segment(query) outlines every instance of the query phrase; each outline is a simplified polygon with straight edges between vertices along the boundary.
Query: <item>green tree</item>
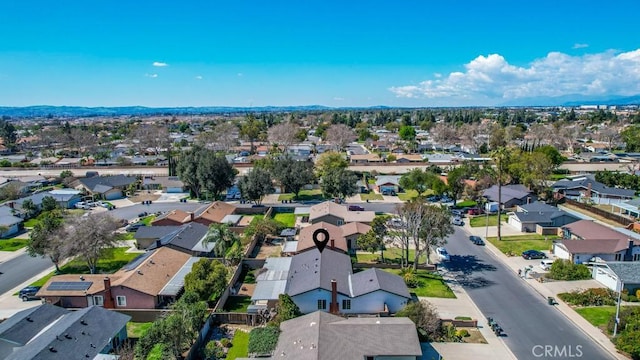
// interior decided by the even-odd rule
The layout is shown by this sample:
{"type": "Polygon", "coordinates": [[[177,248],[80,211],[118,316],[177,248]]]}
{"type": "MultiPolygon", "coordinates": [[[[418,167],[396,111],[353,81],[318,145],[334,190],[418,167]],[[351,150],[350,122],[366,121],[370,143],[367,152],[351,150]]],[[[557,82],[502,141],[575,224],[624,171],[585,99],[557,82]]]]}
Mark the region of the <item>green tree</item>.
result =
{"type": "Polygon", "coordinates": [[[345,198],[356,194],[357,190],[356,184],[358,180],[357,176],[354,172],[340,168],[327,171],[322,177],[321,189],[325,196],[335,198],[345,198]]]}
{"type": "Polygon", "coordinates": [[[556,167],[562,164],[565,159],[555,147],[550,145],[544,145],[539,147],[538,147],[533,151],[535,152],[544,154],[552,164],[556,167]]]}
{"type": "Polygon", "coordinates": [[[202,188],[212,195],[213,199],[217,200],[222,192],[233,185],[237,172],[237,171],[227,160],[222,153],[217,153],[213,154],[211,150],[205,150],[199,160],[197,166],[196,175],[198,180],[202,186],[202,188]]]}
{"type": "Polygon", "coordinates": [[[15,126],[9,121],[4,119],[0,119],[0,137],[3,141],[4,146],[11,152],[15,151],[16,147],[17,137],[15,126]]]}
{"type": "Polygon", "coordinates": [[[250,141],[251,145],[251,152],[255,152],[254,143],[266,129],[265,123],[257,120],[253,114],[248,114],[244,122],[240,128],[240,135],[250,141]]]}
{"type": "Polygon", "coordinates": [[[465,187],[465,181],[468,177],[467,171],[466,167],[460,166],[453,169],[447,173],[447,184],[452,196],[453,200],[456,201],[459,197],[459,196],[463,191],[465,187]]]}
{"type": "Polygon", "coordinates": [[[640,127],[636,125],[630,126],[621,132],[622,139],[625,143],[625,150],[628,152],[635,152],[640,151],[640,127]]]}
{"type": "Polygon", "coordinates": [[[436,341],[442,336],[442,330],[440,318],[435,307],[430,303],[425,300],[411,302],[396,313],[395,317],[407,317],[412,320],[415,324],[422,341],[436,341]]]}
{"type": "Polygon", "coordinates": [[[273,183],[270,172],[260,168],[254,168],[239,180],[239,188],[243,198],[253,201],[257,204],[261,204],[262,200],[264,196],[274,192],[273,183]]]}
{"type": "Polygon", "coordinates": [[[384,249],[385,247],[384,240],[377,236],[373,230],[369,230],[368,232],[360,235],[357,239],[357,243],[358,249],[370,252],[373,254],[377,251],[381,251],[381,260],[384,261],[384,249]]]}
{"type": "MultiPolygon", "coordinates": [[[[499,147],[493,151],[491,155],[495,168],[496,181],[498,186],[498,213],[497,215],[499,220],[501,219],[502,193],[502,185],[508,182],[509,173],[508,169],[511,161],[510,151],[505,147],[499,147]]],[[[499,242],[501,239],[501,222],[502,221],[498,221],[497,230],[497,238],[499,242]]]]}
{"type": "Polygon", "coordinates": [[[212,248],[216,257],[224,257],[227,252],[234,244],[239,242],[237,235],[231,231],[228,224],[211,223],[203,241],[203,245],[207,247],[211,244],[213,244],[212,248]]]}
{"type": "Polygon", "coordinates": [[[59,267],[60,261],[66,256],[65,241],[66,237],[62,223],[62,219],[54,212],[43,213],[41,220],[35,224],[33,229],[30,234],[27,246],[27,252],[33,257],[38,256],[49,257],[52,262],[55,266],[58,273],[60,271],[59,267]]]}
{"type": "Polygon", "coordinates": [[[288,157],[286,157],[275,162],[273,172],[274,178],[284,187],[284,191],[294,193],[297,200],[300,191],[304,186],[313,182],[315,178],[313,163],[304,161],[296,161],[288,157]]]}
{"type": "Polygon", "coordinates": [[[407,125],[403,125],[399,130],[399,135],[402,140],[409,141],[414,141],[416,136],[416,132],[414,127],[407,125]]]}
{"type": "Polygon", "coordinates": [[[73,177],[73,172],[70,170],[64,170],[60,173],[59,177],[62,179],[64,179],[69,177],[73,177]]]}
{"type": "Polygon", "coordinates": [[[38,208],[31,199],[26,199],[22,204],[22,208],[25,212],[26,218],[30,218],[36,214],[38,210],[38,208]]]}
{"type": "Polygon", "coordinates": [[[224,264],[217,260],[203,258],[194,264],[190,273],[185,276],[184,283],[185,291],[192,292],[197,295],[198,299],[204,301],[215,301],[222,295],[227,285],[227,281],[228,271],[224,264]]]}
{"type": "Polygon", "coordinates": [[[270,322],[270,325],[278,326],[284,321],[292,319],[302,315],[301,311],[290,296],[286,294],[279,294],[278,298],[278,302],[276,306],[276,315],[274,319],[270,322]]]}
{"type": "Polygon", "coordinates": [[[328,151],[321,154],[316,162],[316,170],[319,176],[322,177],[326,174],[333,170],[338,169],[345,169],[348,167],[348,163],[344,157],[340,153],[333,151],[328,151]]]}

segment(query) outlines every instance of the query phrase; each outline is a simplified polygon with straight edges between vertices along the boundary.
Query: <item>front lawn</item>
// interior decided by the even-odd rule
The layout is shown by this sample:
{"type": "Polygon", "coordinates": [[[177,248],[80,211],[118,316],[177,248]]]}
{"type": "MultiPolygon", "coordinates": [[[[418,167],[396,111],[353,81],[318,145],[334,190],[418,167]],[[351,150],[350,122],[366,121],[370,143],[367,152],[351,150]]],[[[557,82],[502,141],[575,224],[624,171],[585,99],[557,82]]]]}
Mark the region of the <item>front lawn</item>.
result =
{"type": "MultiPolygon", "coordinates": [[[[415,190],[406,190],[406,192],[397,194],[399,200],[404,201],[408,201],[418,197],[418,192],[415,190]]],[[[426,197],[431,195],[435,192],[431,189],[427,189],[426,191],[422,193],[422,197],[426,197]]]]}
{"type": "MultiPolygon", "coordinates": [[[[321,200],[323,200],[322,191],[319,189],[314,189],[310,190],[301,190],[298,197],[298,201],[321,200]]],[[[287,193],[283,194],[279,194],[278,201],[289,200],[294,200],[295,194],[291,193],[287,193]]]]}
{"type": "Polygon", "coordinates": [[[28,243],[28,239],[7,239],[5,240],[0,240],[0,251],[8,251],[12,252],[22,248],[26,247],[28,243]]]}
{"type": "Polygon", "coordinates": [[[154,322],[130,322],[132,321],[128,322],[126,326],[127,330],[127,334],[129,338],[139,338],[143,336],[151,326],[154,322]]]}
{"type": "Polygon", "coordinates": [[[593,325],[600,328],[607,325],[610,320],[615,316],[616,310],[616,306],[595,306],[593,307],[587,307],[575,308],[574,310],[593,325]]]}
{"type": "MultiPolygon", "coordinates": [[[[356,254],[357,262],[366,263],[377,263],[380,259],[380,251],[376,251],[375,253],[365,252],[359,252],[356,254]]],[[[386,263],[400,263],[401,257],[401,249],[397,248],[390,248],[384,251],[384,258],[386,263]]],[[[415,249],[409,249],[409,262],[412,264],[415,256],[415,249]]],[[[426,260],[426,256],[423,252],[419,259],[419,264],[424,264],[426,260]]]]}
{"type": "Polygon", "coordinates": [[[251,297],[247,296],[229,296],[224,306],[224,310],[229,312],[233,312],[246,313],[249,305],[251,304],[251,297]]]}
{"type": "MultiPolygon", "coordinates": [[[[113,273],[140,255],[140,253],[125,253],[130,248],[126,247],[121,247],[119,248],[114,248],[102,249],[103,256],[98,260],[97,267],[97,273],[113,273]]],[[[60,274],[89,274],[90,272],[88,267],[82,259],[75,259],[60,267],[60,274]]],[[[51,277],[55,275],[55,271],[29,285],[34,286],[43,286],[51,277]]]]}
{"type": "Polygon", "coordinates": [[[156,216],[154,215],[150,215],[143,217],[139,222],[143,223],[147,226],[151,226],[151,222],[155,220],[156,216]]]}
{"type": "Polygon", "coordinates": [[[370,200],[368,201],[375,200],[382,200],[384,199],[382,195],[372,192],[371,192],[367,194],[360,194],[360,197],[362,201],[365,201],[370,200]]]}
{"type": "Polygon", "coordinates": [[[40,222],[39,219],[35,218],[32,218],[28,220],[23,222],[24,227],[27,228],[31,228],[35,227],[36,224],[40,222]]]}
{"type": "Polygon", "coordinates": [[[466,207],[473,207],[477,206],[477,202],[472,200],[464,200],[466,201],[462,201],[456,204],[456,206],[461,208],[466,207]]]}
{"type": "Polygon", "coordinates": [[[232,346],[229,350],[226,357],[227,360],[234,360],[238,358],[248,358],[248,353],[249,333],[241,330],[237,330],[234,332],[234,336],[232,340],[232,346]]]}
{"type": "MultiPolygon", "coordinates": [[[[419,285],[415,288],[409,288],[410,292],[414,293],[419,297],[453,298],[457,298],[453,292],[445,282],[441,276],[426,270],[421,270],[419,269],[416,274],[419,285]]],[[[398,275],[401,273],[401,269],[382,269],[385,271],[398,275]]]]}
{"type": "MultiPolygon", "coordinates": [[[[471,227],[483,227],[487,226],[487,216],[485,215],[479,215],[481,216],[476,216],[469,219],[469,223],[471,227]]],[[[497,215],[489,215],[488,218],[488,226],[496,226],[498,225],[497,220],[497,215]]],[[[502,213],[501,217],[502,219],[502,223],[505,224],[508,220],[508,215],[502,213]]]]}
{"type": "Polygon", "coordinates": [[[274,216],[274,220],[284,224],[285,227],[289,228],[293,228],[295,225],[296,217],[294,213],[276,213],[274,216]]]}
{"type": "Polygon", "coordinates": [[[505,254],[513,256],[519,256],[523,251],[530,250],[547,251],[551,249],[553,241],[560,238],[557,236],[546,236],[535,234],[529,234],[525,235],[507,236],[502,236],[499,242],[496,237],[490,237],[486,239],[490,242],[505,254]]]}

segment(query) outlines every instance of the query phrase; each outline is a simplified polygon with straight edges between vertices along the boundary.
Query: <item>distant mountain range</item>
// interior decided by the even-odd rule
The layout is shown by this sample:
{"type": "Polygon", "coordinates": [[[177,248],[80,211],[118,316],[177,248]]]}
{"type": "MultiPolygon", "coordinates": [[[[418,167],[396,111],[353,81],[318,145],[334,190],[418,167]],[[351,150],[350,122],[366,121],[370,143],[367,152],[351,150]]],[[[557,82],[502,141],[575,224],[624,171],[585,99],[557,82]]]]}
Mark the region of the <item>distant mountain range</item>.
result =
{"type": "MultiPolygon", "coordinates": [[[[209,107],[164,107],[158,108],[138,106],[118,107],[91,107],[69,106],[55,106],[41,105],[39,106],[17,107],[0,107],[0,116],[7,116],[19,118],[40,117],[77,117],[155,115],[192,115],[215,114],[237,114],[271,112],[322,111],[335,110],[380,110],[394,108],[386,106],[360,107],[344,107],[336,108],[319,105],[299,106],[234,107],[215,106],[209,107]]],[[[534,107],[557,106],[570,107],[584,105],[640,105],[640,95],[628,96],[614,96],[607,98],[578,95],[568,95],[559,97],[540,97],[519,99],[507,102],[500,105],[506,107],[534,107]]]]}

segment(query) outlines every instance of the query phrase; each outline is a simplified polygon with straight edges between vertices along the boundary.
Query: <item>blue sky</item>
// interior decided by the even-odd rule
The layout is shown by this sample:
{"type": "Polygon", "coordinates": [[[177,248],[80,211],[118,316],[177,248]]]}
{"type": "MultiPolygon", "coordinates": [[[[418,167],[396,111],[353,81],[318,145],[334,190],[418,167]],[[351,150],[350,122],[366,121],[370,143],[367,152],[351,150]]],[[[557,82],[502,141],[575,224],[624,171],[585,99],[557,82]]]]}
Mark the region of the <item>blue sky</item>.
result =
{"type": "Polygon", "coordinates": [[[202,1],[61,1],[8,0],[0,2],[0,106],[57,105],[106,106],[263,106],[268,105],[387,106],[438,106],[493,105],[529,98],[574,95],[602,97],[640,94],[640,29],[637,25],[640,1],[484,1],[470,0],[424,1],[202,1]]]}

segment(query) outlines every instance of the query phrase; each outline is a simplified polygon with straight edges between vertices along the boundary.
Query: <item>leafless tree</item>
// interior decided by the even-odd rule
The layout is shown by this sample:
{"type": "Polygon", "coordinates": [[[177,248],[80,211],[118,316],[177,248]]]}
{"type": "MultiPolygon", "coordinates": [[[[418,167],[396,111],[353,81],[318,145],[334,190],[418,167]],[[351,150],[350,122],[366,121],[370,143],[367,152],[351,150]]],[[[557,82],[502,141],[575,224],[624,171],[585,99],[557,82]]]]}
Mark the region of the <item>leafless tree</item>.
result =
{"type": "Polygon", "coordinates": [[[171,140],[167,125],[141,124],[133,131],[133,136],[137,141],[137,148],[141,153],[145,153],[151,150],[156,155],[160,154],[161,152],[169,150],[171,146],[171,140]]]}
{"type": "Polygon", "coordinates": [[[224,122],[215,126],[213,130],[201,133],[198,137],[197,141],[207,148],[209,149],[227,152],[238,144],[238,137],[239,129],[231,122],[224,122]]]}
{"type": "Polygon", "coordinates": [[[65,227],[68,235],[67,239],[68,253],[72,256],[78,256],[85,260],[91,272],[95,274],[97,267],[97,262],[103,254],[103,249],[114,247],[118,241],[118,237],[115,231],[120,225],[119,221],[108,214],[103,213],[101,214],[93,214],[88,216],[84,216],[69,218],[65,227]]]}
{"type": "Polygon", "coordinates": [[[326,141],[337,146],[338,147],[338,151],[342,151],[349,143],[356,139],[356,135],[353,129],[343,124],[334,124],[329,127],[326,131],[326,141]]]}
{"type": "Polygon", "coordinates": [[[457,138],[456,129],[452,124],[447,124],[443,122],[439,122],[430,131],[432,135],[434,141],[438,144],[444,146],[452,144],[457,138]]]}
{"type": "Polygon", "coordinates": [[[574,125],[568,126],[564,126],[560,127],[558,132],[557,132],[559,140],[562,144],[565,149],[572,153],[575,151],[574,146],[577,140],[582,134],[582,130],[579,125],[574,125]]]}
{"type": "Polygon", "coordinates": [[[611,151],[613,147],[614,143],[618,142],[620,139],[620,135],[619,128],[612,126],[605,126],[598,131],[598,136],[599,140],[608,143],[608,150],[611,151]]]}
{"type": "Polygon", "coordinates": [[[284,146],[286,150],[290,146],[296,142],[296,136],[299,130],[299,126],[294,123],[290,121],[290,122],[283,123],[275,125],[268,129],[268,140],[270,143],[284,146]]]}
{"type": "Polygon", "coordinates": [[[534,124],[530,126],[529,131],[529,136],[533,141],[535,145],[540,145],[543,141],[547,142],[550,138],[551,132],[545,125],[541,124],[534,124]]]}
{"type": "Polygon", "coordinates": [[[464,143],[472,147],[477,151],[482,144],[486,143],[488,138],[487,133],[487,128],[485,124],[481,123],[474,123],[470,124],[465,124],[458,128],[458,133],[457,137],[464,141],[464,143]]]}

